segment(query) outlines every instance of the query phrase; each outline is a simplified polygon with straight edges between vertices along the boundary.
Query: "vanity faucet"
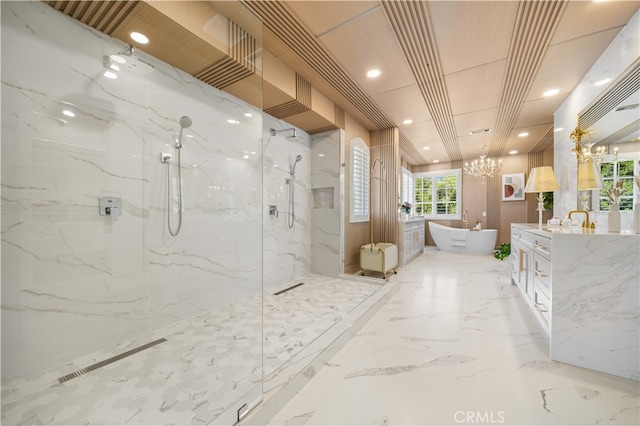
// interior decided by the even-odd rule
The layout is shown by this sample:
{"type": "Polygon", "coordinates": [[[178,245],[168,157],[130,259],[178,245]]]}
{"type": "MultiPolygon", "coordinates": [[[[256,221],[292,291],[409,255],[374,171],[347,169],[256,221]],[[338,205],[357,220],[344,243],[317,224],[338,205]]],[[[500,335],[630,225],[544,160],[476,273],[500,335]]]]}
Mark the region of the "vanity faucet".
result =
{"type": "Polygon", "coordinates": [[[595,223],[590,223],[589,220],[589,215],[588,211],[584,210],[573,210],[568,213],[568,219],[572,221],[572,214],[575,213],[583,213],[586,217],[585,221],[583,222],[582,223],[582,227],[585,228],[595,228],[595,223]]]}

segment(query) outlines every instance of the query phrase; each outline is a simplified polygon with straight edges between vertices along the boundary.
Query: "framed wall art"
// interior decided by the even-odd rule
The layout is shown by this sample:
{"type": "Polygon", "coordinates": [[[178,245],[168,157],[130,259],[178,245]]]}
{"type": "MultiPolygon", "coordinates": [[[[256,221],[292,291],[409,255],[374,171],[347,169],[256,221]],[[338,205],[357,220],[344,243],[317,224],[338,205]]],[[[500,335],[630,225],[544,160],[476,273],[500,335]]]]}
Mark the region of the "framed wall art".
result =
{"type": "Polygon", "coordinates": [[[520,201],[525,200],[525,177],[524,173],[517,173],[513,174],[502,174],[502,201],[520,201]]]}

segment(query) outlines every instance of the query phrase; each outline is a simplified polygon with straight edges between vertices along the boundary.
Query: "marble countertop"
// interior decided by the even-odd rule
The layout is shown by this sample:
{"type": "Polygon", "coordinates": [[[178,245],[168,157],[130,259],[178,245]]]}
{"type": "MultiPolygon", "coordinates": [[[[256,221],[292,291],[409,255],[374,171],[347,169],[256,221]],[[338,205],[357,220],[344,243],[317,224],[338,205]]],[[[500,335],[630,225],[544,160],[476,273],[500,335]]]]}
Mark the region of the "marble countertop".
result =
{"type": "Polygon", "coordinates": [[[399,222],[404,223],[409,223],[414,222],[425,221],[425,218],[421,216],[417,217],[414,217],[403,220],[399,220],[399,222]]]}
{"type": "Polygon", "coordinates": [[[517,223],[516,226],[536,234],[548,237],[558,234],[579,235],[619,236],[627,236],[640,238],[640,234],[635,234],[629,231],[615,232],[608,232],[606,228],[585,229],[579,226],[558,226],[560,225],[550,226],[544,225],[540,228],[538,224],[534,223],[517,223]]]}

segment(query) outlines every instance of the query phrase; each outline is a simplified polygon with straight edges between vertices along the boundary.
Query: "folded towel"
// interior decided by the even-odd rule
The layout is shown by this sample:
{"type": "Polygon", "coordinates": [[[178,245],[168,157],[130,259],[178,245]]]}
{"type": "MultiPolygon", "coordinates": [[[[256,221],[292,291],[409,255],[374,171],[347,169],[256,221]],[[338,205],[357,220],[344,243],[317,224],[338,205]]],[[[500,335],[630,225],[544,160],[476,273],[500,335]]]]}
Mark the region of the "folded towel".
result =
{"type": "Polygon", "coordinates": [[[451,246],[458,247],[466,247],[466,241],[451,240],[451,246]]]}
{"type": "Polygon", "coordinates": [[[465,229],[452,229],[451,232],[451,240],[454,241],[466,241],[468,233],[469,232],[465,229]]]}

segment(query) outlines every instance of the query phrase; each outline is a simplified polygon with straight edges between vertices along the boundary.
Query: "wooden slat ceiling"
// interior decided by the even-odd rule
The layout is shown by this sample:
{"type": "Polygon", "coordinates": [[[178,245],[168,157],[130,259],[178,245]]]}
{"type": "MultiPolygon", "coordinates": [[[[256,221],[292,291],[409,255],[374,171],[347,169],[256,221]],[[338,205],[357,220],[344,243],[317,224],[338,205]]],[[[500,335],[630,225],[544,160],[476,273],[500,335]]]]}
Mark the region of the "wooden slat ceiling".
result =
{"type": "MultiPolygon", "coordinates": [[[[136,22],[143,21],[150,8],[162,8],[167,19],[160,23],[148,21],[145,28],[159,37],[161,49],[157,52],[145,51],[217,86],[230,85],[232,93],[240,93],[239,82],[255,71],[253,62],[242,63],[249,45],[239,44],[238,52],[221,50],[197,24],[217,9],[231,16],[229,37],[234,37],[233,24],[239,22],[237,38],[251,40],[252,46],[262,45],[268,53],[291,69],[298,79],[333,101],[337,110],[344,110],[370,130],[399,128],[402,151],[409,164],[428,164],[435,160],[457,162],[478,157],[482,144],[489,145],[489,156],[501,156],[514,149],[522,153],[539,151],[553,146],[553,114],[639,7],[638,1],[615,1],[599,2],[567,0],[540,1],[282,1],[243,0],[239,1],[189,1],[167,2],[126,1],[47,1],[52,7],[116,38],[118,31],[128,31],[131,16],[136,15],[136,22]],[[369,68],[379,68],[383,74],[373,81],[364,75],[369,68]],[[552,88],[559,88],[559,94],[546,98],[541,93],[552,88]],[[184,20],[191,21],[190,34],[184,33],[184,20]],[[252,14],[259,17],[264,27],[256,26],[252,14]],[[523,131],[530,133],[525,139],[517,136],[523,131]],[[472,131],[491,128],[489,133],[472,131]]],[[[295,101],[268,81],[265,94],[276,93],[267,108],[280,115],[298,111],[300,115],[307,115],[303,89],[295,101]],[[281,107],[276,98],[288,104],[281,107]]]]}
{"type": "Polygon", "coordinates": [[[523,153],[546,149],[553,145],[553,114],[616,35],[638,9],[638,2],[612,1],[599,3],[583,1],[524,2],[512,1],[381,1],[249,1],[245,3],[260,17],[274,37],[274,44],[265,36],[265,47],[319,88],[352,115],[364,114],[369,121],[371,130],[384,128],[390,124],[400,128],[404,147],[410,144],[416,149],[405,152],[411,164],[429,163],[434,160],[449,161],[474,158],[480,154],[482,144],[490,145],[490,156],[502,156],[512,149],[523,153]],[[379,67],[383,73],[375,83],[363,77],[366,69],[379,67]],[[561,92],[549,98],[542,97],[542,92],[557,87],[561,92]],[[472,130],[491,128],[490,134],[469,134],[472,130]],[[529,132],[529,138],[517,137],[523,131],[529,132]],[[403,125],[403,119],[413,119],[413,124],[403,125]],[[346,94],[332,96],[332,90],[346,94]]]}

